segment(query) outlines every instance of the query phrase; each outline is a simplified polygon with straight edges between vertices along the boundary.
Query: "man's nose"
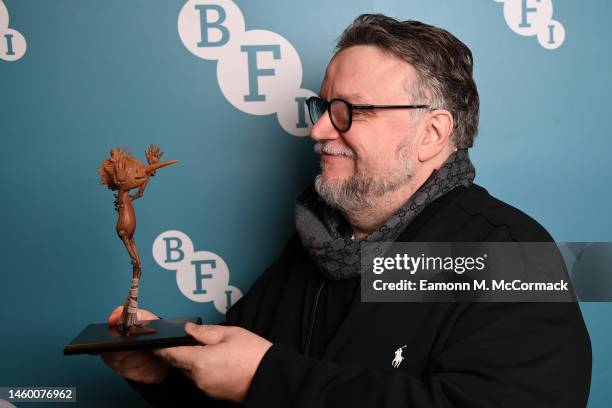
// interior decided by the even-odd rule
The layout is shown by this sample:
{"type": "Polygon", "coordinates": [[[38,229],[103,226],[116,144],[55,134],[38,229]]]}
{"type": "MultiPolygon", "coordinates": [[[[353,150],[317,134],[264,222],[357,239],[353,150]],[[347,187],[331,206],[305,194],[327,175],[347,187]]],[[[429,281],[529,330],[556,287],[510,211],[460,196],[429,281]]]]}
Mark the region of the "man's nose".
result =
{"type": "Polygon", "coordinates": [[[333,140],[341,137],[340,133],[336,130],[331,121],[328,112],[326,111],[313,126],[311,129],[310,138],[316,142],[333,140]]]}

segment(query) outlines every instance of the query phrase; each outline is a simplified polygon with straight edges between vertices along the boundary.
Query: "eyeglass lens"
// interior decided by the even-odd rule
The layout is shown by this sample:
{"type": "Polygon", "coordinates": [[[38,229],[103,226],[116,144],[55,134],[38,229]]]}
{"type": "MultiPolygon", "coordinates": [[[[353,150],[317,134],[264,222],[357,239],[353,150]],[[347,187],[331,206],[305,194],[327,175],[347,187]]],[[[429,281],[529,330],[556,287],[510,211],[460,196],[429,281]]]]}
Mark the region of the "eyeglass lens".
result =
{"type": "Polygon", "coordinates": [[[312,123],[316,123],[324,113],[326,109],[326,102],[319,98],[315,97],[307,98],[307,105],[312,123]]]}
{"type": "Polygon", "coordinates": [[[312,97],[307,100],[307,104],[311,120],[312,120],[313,124],[317,122],[325,112],[329,108],[329,113],[332,124],[340,131],[344,131],[348,129],[350,124],[350,110],[348,105],[344,101],[337,99],[331,101],[328,107],[328,103],[320,98],[316,97],[312,97]]]}
{"type": "Polygon", "coordinates": [[[340,131],[346,131],[349,127],[350,118],[350,113],[348,105],[344,101],[336,99],[331,102],[330,109],[330,113],[332,122],[336,128],[340,131]]]}

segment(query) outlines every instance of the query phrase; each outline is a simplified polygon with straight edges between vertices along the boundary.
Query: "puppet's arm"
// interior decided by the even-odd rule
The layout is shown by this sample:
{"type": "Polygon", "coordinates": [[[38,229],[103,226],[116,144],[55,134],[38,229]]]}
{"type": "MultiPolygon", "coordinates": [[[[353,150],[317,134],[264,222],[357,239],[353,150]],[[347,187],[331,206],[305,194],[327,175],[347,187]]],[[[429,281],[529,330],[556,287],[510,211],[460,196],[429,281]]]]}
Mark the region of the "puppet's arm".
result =
{"type": "Polygon", "coordinates": [[[135,194],[130,196],[130,197],[132,200],[133,201],[143,196],[144,191],[148,183],[149,179],[149,177],[147,177],[144,183],[138,190],[135,194]]]}
{"type": "MultiPolygon", "coordinates": [[[[145,153],[146,159],[147,157],[148,164],[153,164],[158,163],[163,154],[158,146],[151,144],[149,148],[145,153]]],[[[155,176],[155,171],[152,171],[149,175],[151,176],[155,176]]]]}

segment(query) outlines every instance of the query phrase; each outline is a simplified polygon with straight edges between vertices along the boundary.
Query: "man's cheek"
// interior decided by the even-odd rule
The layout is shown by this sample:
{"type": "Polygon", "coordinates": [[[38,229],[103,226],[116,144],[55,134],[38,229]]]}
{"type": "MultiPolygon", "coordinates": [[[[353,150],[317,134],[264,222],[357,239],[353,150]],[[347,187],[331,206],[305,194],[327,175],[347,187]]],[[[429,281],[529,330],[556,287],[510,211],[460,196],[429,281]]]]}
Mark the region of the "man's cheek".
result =
{"type": "Polygon", "coordinates": [[[380,174],[384,174],[387,170],[393,168],[392,163],[397,159],[389,152],[377,150],[374,146],[372,150],[365,154],[359,157],[356,164],[360,173],[372,176],[380,174]]]}

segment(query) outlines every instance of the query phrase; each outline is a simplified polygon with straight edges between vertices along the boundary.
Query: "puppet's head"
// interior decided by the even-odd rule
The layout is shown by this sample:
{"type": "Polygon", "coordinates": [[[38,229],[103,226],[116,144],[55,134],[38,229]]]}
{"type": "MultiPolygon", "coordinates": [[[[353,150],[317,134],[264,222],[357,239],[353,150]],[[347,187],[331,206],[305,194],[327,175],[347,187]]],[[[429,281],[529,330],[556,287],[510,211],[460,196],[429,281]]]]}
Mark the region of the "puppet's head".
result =
{"type": "Polygon", "coordinates": [[[158,162],[161,153],[157,147],[157,157],[149,157],[152,147],[147,154],[150,164],[146,166],[136,158],[125,148],[111,149],[111,156],[103,161],[102,166],[98,168],[98,172],[101,177],[101,184],[106,184],[110,190],[128,191],[132,189],[141,187],[151,175],[154,175],[156,169],[175,163],[175,160],[163,162],[158,162]]]}

